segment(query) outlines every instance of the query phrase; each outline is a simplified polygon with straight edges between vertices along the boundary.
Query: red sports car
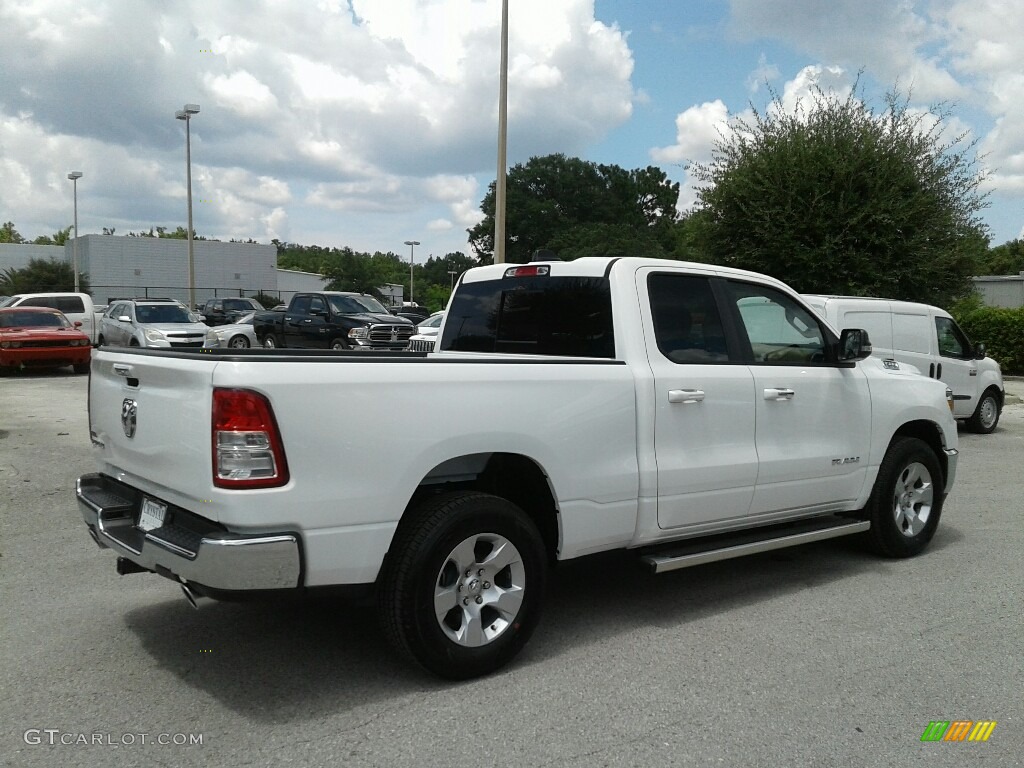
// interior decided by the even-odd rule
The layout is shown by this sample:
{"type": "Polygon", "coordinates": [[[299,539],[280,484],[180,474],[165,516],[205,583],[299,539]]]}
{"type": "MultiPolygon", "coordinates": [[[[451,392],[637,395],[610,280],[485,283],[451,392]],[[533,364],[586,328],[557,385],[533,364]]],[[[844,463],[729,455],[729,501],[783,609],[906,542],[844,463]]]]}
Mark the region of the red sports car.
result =
{"type": "Polygon", "coordinates": [[[19,368],[23,366],[42,367],[57,367],[71,365],[76,373],[88,373],[91,354],[91,345],[89,337],[77,328],[82,324],[78,321],[73,325],[60,311],[44,308],[16,307],[0,309],[0,371],[10,367],[19,368]]]}

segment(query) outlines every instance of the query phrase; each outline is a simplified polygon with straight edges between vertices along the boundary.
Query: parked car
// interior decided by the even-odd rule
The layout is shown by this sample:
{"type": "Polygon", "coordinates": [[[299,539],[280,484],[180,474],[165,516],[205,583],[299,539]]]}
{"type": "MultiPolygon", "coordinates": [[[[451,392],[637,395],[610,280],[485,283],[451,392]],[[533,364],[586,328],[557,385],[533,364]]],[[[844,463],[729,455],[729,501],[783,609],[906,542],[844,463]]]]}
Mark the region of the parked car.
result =
{"type": "Polygon", "coordinates": [[[118,300],[112,303],[101,319],[98,344],[105,345],[156,348],[178,348],[203,347],[208,329],[198,315],[176,300],[145,298],[141,299],[118,300]]]}
{"type": "Polygon", "coordinates": [[[230,348],[247,348],[259,346],[253,324],[255,312],[251,312],[239,318],[235,323],[217,326],[209,329],[207,332],[204,346],[211,348],[223,347],[230,348]]]}
{"type": "Polygon", "coordinates": [[[199,311],[207,325],[214,326],[236,323],[245,315],[257,311],[263,311],[264,307],[254,299],[243,297],[220,297],[208,299],[199,311]]]}
{"type": "Polygon", "coordinates": [[[290,348],[352,350],[405,350],[415,329],[411,321],[391,314],[372,296],[350,292],[323,291],[295,294],[285,310],[269,310],[255,313],[253,325],[261,346],[269,348],[290,348]]]}
{"type": "Polygon", "coordinates": [[[91,345],[97,343],[99,322],[102,312],[94,303],[90,295],[85,293],[66,292],[19,293],[0,300],[0,307],[45,307],[58,310],[72,323],[79,322],[81,331],[89,337],[91,345]]]}
{"type": "Polygon", "coordinates": [[[806,295],[805,300],[827,320],[837,327],[860,327],[868,331],[874,356],[913,366],[921,373],[944,382],[953,390],[954,417],[964,422],[970,431],[985,434],[995,431],[1006,395],[999,362],[986,356],[984,344],[973,345],[949,313],[940,308],[925,304],[876,298],[806,295]]]}
{"type": "Polygon", "coordinates": [[[409,349],[412,351],[422,351],[429,352],[433,351],[438,334],[444,318],[445,313],[442,311],[433,314],[417,326],[417,332],[410,339],[409,349]]]}
{"type": "Polygon", "coordinates": [[[23,367],[55,367],[72,366],[76,373],[87,373],[89,369],[92,343],[88,336],[80,330],[81,321],[73,323],[60,312],[51,308],[18,307],[0,309],[0,371],[23,367]]]}

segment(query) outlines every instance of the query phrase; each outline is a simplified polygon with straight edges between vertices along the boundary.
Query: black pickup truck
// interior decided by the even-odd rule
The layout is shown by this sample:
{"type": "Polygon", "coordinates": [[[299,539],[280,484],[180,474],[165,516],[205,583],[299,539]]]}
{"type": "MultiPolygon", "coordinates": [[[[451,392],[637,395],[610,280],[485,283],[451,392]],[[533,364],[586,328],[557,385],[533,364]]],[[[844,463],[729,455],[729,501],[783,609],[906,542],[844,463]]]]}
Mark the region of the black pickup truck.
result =
{"type": "Polygon", "coordinates": [[[253,320],[254,331],[260,344],[267,348],[292,348],[402,350],[407,349],[415,328],[411,321],[391,314],[374,297],[357,293],[324,291],[296,293],[286,309],[257,312],[253,320]]]}

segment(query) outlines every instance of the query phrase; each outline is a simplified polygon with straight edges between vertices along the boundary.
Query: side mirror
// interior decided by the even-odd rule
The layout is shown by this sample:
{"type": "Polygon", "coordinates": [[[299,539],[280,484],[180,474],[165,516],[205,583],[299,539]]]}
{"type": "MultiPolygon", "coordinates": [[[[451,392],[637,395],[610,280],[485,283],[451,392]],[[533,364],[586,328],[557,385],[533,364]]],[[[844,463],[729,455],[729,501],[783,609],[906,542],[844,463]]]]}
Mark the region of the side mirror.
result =
{"type": "Polygon", "coordinates": [[[974,350],[974,355],[975,359],[982,360],[987,356],[986,346],[982,343],[976,343],[974,350]]]}
{"type": "Polygon", "coordinates": [[[863,360],[870,356],[872,352],[872,346],[867,331],[862,329],[844,329],[841,333],[838,345],[837,359],[841,362],[863,360]]]}
{"type": "Polygon", "coordinates": [[[75,328],[79,328],[83,325],[82,321],[74,321],[73,323],[73,327],[75,328]]]}
{"type": "Polygon", "coordinates": [[[121,315],[116,319],[120,322],[131,323],[131,319],[129,316],[125,315],[121,315]]]}

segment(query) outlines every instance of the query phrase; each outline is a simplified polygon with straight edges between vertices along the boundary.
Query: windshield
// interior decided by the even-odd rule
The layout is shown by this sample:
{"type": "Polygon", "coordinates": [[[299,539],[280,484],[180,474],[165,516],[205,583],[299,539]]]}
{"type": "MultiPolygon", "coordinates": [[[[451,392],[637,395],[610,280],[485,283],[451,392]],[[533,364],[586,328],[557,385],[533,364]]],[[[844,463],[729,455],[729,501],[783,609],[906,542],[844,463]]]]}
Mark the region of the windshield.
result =
{"type": "Polygon", "coordinates": [[[165,304],[161,305],[136,305],[136,320],[141,323],[189,323],[194,322],[192,314],[182,305],[165,304]]]}
{"type": "Polygon", "coordinates": [[[5,307],[12,303],[15,297],[2,296],[0,299],[0,308],[5,307]]]}
{"type": "Polygon", "coordinates": [[[338,314],[360,314],[368,312],[382,314],[388,314],[386,309],[375,299],[369,296],[359,296],[347,295],[345,296],[330,296],[329,298],[333,311],[338,314]]]}
{"type": "Polygon", "coordinates": [[[431,317],[419,324],[419,328],[438,328],[443,320],[444,314],[438,314],[431,317]]]}
{"type": "Polygon", "coordinates": [[[223,305],[225,310],[234,311],[240,310],[245,311],[254,310],[255,308],[251,299],[239,298],[237,299],[225,299],[223,305]]]}
{"type": "Polygon", "coordinates": [[[61,314],[45,312],[14,311],[0,313],[0,327],[55,327],[59,328],[70,327],[69,321],[61,314]]]}

